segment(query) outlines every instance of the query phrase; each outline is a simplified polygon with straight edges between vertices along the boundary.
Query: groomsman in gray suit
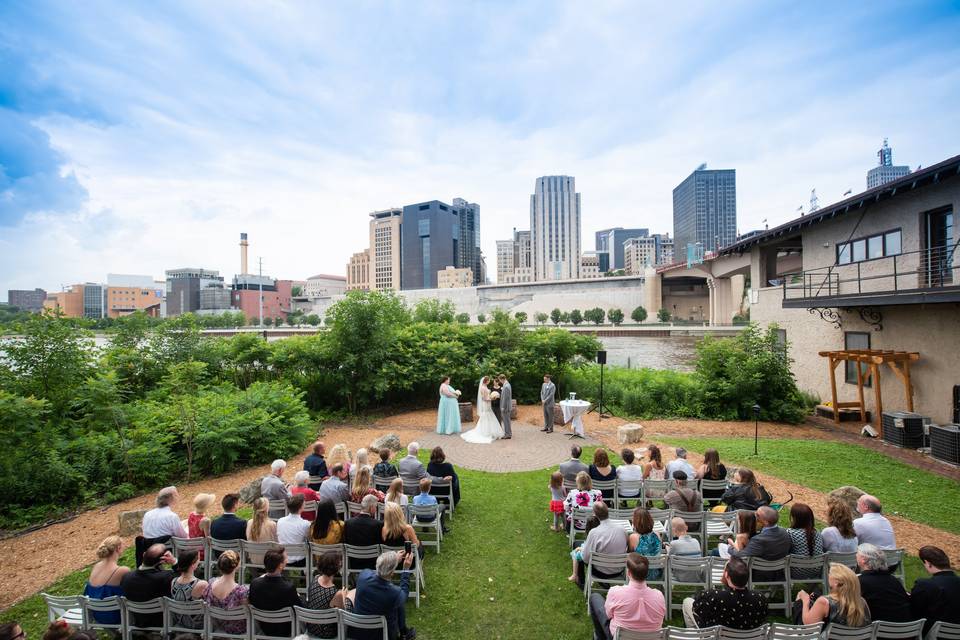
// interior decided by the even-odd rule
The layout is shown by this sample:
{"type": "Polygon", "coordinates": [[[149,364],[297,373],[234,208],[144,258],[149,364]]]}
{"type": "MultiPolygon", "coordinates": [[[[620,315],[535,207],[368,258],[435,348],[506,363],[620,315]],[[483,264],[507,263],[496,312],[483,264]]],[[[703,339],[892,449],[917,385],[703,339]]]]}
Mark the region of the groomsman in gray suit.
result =
{"type": "Polygon", "coordinates": [[[545,375],[540,395],[543,407],[544,427],[541,431],[552,434],[554,426],[554,401],[556,389],[550,375],[545,375]]]}
{"type": "Polygon", "coordinates": [[[511,423],[512,403],[512,388],[507,378],[504,374],[500,374],[498,378],[501,385],[499,403],[504,434],[503,439],[512,439],[511,423]]]}

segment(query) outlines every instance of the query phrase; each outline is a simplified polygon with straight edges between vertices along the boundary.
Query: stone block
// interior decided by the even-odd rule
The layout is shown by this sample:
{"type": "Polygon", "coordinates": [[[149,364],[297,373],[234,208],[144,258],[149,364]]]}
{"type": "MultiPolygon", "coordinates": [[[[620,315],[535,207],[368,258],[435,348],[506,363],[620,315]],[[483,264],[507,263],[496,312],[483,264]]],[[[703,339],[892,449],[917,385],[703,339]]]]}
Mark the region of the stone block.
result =
{"type": "Polygon", "coordinates": [[[619,444],[623,445],[633,443],[638,443],[642,440],[644,433],[644,428],[642,425],[634,423],[631,423],[618,427],[617,434],[619,444]]]}
{"type": "Polygon", "coordinates": [[[118,516],[119,524],[119,535],[123,536],[140,535],[142,528],[142,521],[144,516],[148,510],[136,510],[134,511],[121,511],[118,516]]]}
{"type": "Polygon", "coordinates": [[[561,408],[558,404],[554,404],[554,425],[563,426],[565,423],[563,417],[563,412],[561,408]]]}
{"type": "Polygon", "coordinates": [[[831,491],[828,495],[828,497],[837,498],[849,505],[855,516],[859,513],[857,510],[857,502],[860,497],[867,493],[854,486],[843,486],[831,491]]]}
{"type": "Polygon", "coordinates": [[[516,420],[518,417],[518,406],[516,400],[512,400],[511,411],[510,416],[511,420],[516,420]]]}
{"type": "Polygon", "coordinates": [[[475,422],[474,415],[473,404],[469,402],[461,402],[459,403],[460,418],[462,423],[467,424],[475,422]]]}
{"type": "Polygon", "coordinates": [[[374,455],[379,455],[380,450],[385,448],[395,453],[402,449],[400,439],[396,434],[384,434],[376,439],[368,446],[369,451],[374,455]]]}
{"type": "Polygon", "coordinates": [[[239,493],[241,501],[246,504],[252,504],[254,500],[261,497],[261,486],[262,478],[258,478],[251,481],[240,489],[239,493]]]}

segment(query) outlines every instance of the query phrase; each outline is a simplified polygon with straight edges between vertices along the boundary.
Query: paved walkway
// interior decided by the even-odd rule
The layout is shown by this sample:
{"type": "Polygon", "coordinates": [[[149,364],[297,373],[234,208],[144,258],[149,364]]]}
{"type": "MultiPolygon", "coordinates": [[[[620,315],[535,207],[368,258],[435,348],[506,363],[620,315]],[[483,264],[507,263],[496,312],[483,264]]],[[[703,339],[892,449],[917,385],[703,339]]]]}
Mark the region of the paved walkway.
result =
{"type": "MultiPolygon", "coordinates": [[[[458,435],[441,435],[434,432],[423,434],[417,437],[422,450],[428,450],[436,446],[442,446],[448,461],[470,469],[498,473],[538,470],[556,466],[558,462],[568,458],[570,447],[574,440],[568,439],[568,433],[562,432],[559,427],[551,434],[540,432],[539,426],[513,421],[512,426],[512,439],[496,441],[490,444],[476,444],[467,442],[458,435]]],[[[588,438],[575,440],[580,445],[586,444],[597,445],[598,441],[588,438]]]]}

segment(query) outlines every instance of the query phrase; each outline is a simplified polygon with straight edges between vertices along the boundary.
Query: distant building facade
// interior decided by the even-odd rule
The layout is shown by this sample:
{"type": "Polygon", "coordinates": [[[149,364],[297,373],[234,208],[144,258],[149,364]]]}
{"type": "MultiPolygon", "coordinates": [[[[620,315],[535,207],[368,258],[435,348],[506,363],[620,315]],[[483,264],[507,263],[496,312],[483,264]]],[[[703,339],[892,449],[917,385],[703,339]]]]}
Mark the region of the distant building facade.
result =
{"type": "Polygon", "coordinates": [[[392,290],[399,291],[401,287],[401,229],[403,217],[403,211],[399,208],[392,208],[370,213],[370,272],[369,283],[371,289],[380,290],[392,290]]]}
{"type": "Polygon", "coordinates": [[[674,240],[667,234],[654,234],[657,244],[657,252],[656,265],[661,266],[673,264],[675,259],[674,246],[674,240]]]}
{"type": "Polygon", "coordinates": [[[575,178],[571,176],[542,176],[535,181],[535,191],[530,198],[530,210],[533,276],[536,281],[547,280],[579,279],[581,247],[580,239],[581,215],[581,198],[575,187],[575,178]]]}
{"type": "Polygon", "coordinates": [[[347,267],[346,287],[347,291],[354,290],[370,290],[370,250],[366,249],[352,255],[347,267]]]}
{"type": "Polygon", "coordinates": [[[474,275],[472,271],[469,267],[459,267],[448,266],[444,269],[437,272],[437,288],[441,289],[452,288],[464,288],[474,286],[474,275]]]}
{"type": "Polygon", "coordinates": [[[685,259],[688,244],[700,243],[705,252],[715,252],[718,246],[722,247],[736,242],[736,175],[734,169],[718,170],[707,170],[706,165],[702,165],[673,190],[673,230],[675,241],[675,254],[685,259]]]}
{"type": "Polygon", "coordinates": [[[458,246],[457,267],[470,269],[473,276],[472,285],[483,284],[483,275],[485,270],[482,264],[482,259],[480,241],[480,209],[479,205],[458,197],[453,199],[452,208],[458,213],[460,235],[458,246]]]}
{"type": "Polygon", "coordinates": [[[500,240],[496,241],[497,249],[497,282],[502,283],[507,282],[507,279],[513,276],[514,270],[514,258],[515,244],[513,239],[508,240],[500,240]]]}
{"type": "Polygon", "coordinates": [[[909,166],[904,165],[898,166],[893,165],[892,156],[893,152],[891,147],[889,147],[887,139],[885,137],[882,147],[877,153],[878,161],[878,165],[867,172],[867,188],[871,189],[886,183],[908,175],[911,171],[909,166]]]}
{"type": "Polygon", "coordinates": [[[449,266],[458,266],[460,254],[459,248],[461,236],[459,211],[449,205],[436,200],[416,204],[408,205],[403,208],[403,222],[401,230],[401,279],[402,289],[437,289],[437,272],[449,266]]]}
{"type": "Polygon", "coordinates": [[[622,247],[624,255],[624,264],[623,269],[627,275],[641,275],[646,267],[657,265],[657,240],[655,237],[645,236],[630,238],[623,243],[622,247]]]}
{"type": "Polygon", "coordinates": [[[580,279],[585,279],[598,278],[602,276],[599,266],[599,258],[597,252],[586,252],[581,255],[580,264],[580,279]]]}
{"type": "Polygon", "coordinates": [[[605,254],[605,259],[601,260],[601,267],[605,267],[602,272],[625,269],[624,256],[624,243],[631,238],[641,238],[649,236],[649,228],[636,228],[628,229],[617,227],[596,232],[597,252],[605,254]]]}
{"type": "Polygon", "coordinates": [[[34,312],[38,312],[43,309],[47,294],[45,290],[37,288],[33,290],[8,290],[8,304],[23,310],[34,312]]]}
{"type": "Polygon", "coordinates": [[[201,309],[200,291],[209,288],[224,289],[224,278],[220,276],[218,271],[199,268],[183,268],[166,271],[166,299],[167,315],[172,316],[195,312],[201,309]]]}
{"type": "Polygon", "coordinates": [[[347,286],[346,278],[342,276],[320,274],[309,277],[302,286],[302,296],[309,299],[326,298],[345,293],[347,286]]]}
{"type": "Polygon", "coordinates": [[[254,322],[258,322],[260,315],[260,296],[262,291],[263,301],[263,319],[270,318],[274,320],[278,318],[285,319],[290,310],[293,281],[289,280],[276,280],[267,276],[251,275],[239,275],[234,277],[232,286],[229,292],[230,303],[226,309],[233,308],[242,312],[245,317],[254,322]]]}

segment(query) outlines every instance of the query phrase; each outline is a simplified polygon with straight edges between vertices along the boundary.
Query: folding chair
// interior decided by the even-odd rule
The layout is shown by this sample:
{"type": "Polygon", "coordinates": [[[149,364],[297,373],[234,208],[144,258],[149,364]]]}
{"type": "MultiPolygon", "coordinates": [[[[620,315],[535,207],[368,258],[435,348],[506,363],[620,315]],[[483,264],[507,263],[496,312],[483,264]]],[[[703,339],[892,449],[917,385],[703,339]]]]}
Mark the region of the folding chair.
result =
{"type": "Polygon", "coordinates": [[[194,634],[206,637],[206,603],[202,600],[179,601],[164,597],[164,627],[168,636],[172,637],[180,633],[194,634]]]}
{"type": "Polygon", "coordinates": [[[58,620],[62,620],[73,627],[82,628],[87,627],[84,612],[84,604],[85,596],[52,596],[42,592],[41,594],[47,605],[48,617],[48,621],[52,623],[58,620]]]}
{"type": "Polygon", "coordinates": [[[121,605],[125,613],[124,625],[122,637],[126,640],[132,640],[135,632],[140,632],[164,634],[164,625],[163,621],[164,605],[162,598],[157,598],[142,602],[131,601],[124,597],[120,597],[121,605]],[[159,625],[149,625],[143,624],[143,616],[158,615],[159,625]]]}
{"type": "Polygon", "coordinates": [[[602,492],[604,501],[610,506],[614,506],[616,503],[617,480],[592,480],[592,486],[594,490],[598,490],[602,492]]]}
{"type": "Polygon", "coordinates": [[[318,506],[318,501],[305,501],[301,509],[301,514],[308,513],[316,513],[318,506]]]}
{"type": "Polygon", "coordinates": [[[775,622],[770,625],[767,640],[819,640],[821,631],[821,623],[817,623],[808,625],[793,625],[775,622]]]}
{"type": "Polygon", "coordinates": [[[769,628],[768,624],[764,624],[754,629],[746,630],[731,629],[723,626],[719,627],[719,640],[766,640],[769,628]]]}
{"type": "Polygon", "coordinates": [[[926,637],[926,640],[960,640],[960,624],[941,622],[936,622],[931,628],[926,637]]]}
{"type": "Polygon", "coordinates": [[[446,480],[433,479],[431,493],[437,496],[439,500],[445,507],[450,519],[452,520],[455,507],[453,484],[453,480],[445,481],[446,480]]]}
{"type": "Polygon", "coordinates": [[[646,582],[648,586],[659,588],[664,595],[665,602],[669,603],[671,598],[669,575],[668,569],[670,557],[662,554],[658,556],[648,556],[648,576],[646,582]]]}
{"type": "Polygon", "coordinates": [[[230,640],[250,640],[253,625],[251,619],[249,608],[246,604],[238,608],[226,609],[210,606],[206,610],[206,628],[209,640],[225,639],[230,640]],[[242,622],[245,630],[241,633],[226,631],[224,624],[237,625],[242,622]]]}
{"type": "Polygon", "coordinates": [[[295,623],[293,635],[298,636],[305,633],[312,638],[340,638],[339,629],[340,610],[335,608],[323,609],[319,610],[293,606],[295,623]],[[333,635],[327,634],[321,635],[320,625],[332,626],[333,635]]]}
{"type": "Polygon", "coordinates": [[[292,607],[288,607],[278,610],[271,611],[260,609],[250,606],[249,609],[252,622],[252,631],[250,636],[251,640],[272,640],[279,637],[286,638],[292,637],[289,631],[286,635],[274,635],[265,633],[261,628],[262,623],[271,624],[278,624],[289,623],[291,632],[293,630],[294,616],[292,607]]]}
{"type": "Polygon", "coordinates": [[[350,578],[352,574],[358,574],[365,568],[372,568],[380,554],[380,545],[359,546],[353,545],[343,544],[344,556],[344,561],[342,571],[346,584],[350,585],[350,578]]]}
{"type": "MultiPolygon", "coordinates": [[[[228,550],[235,551],[242,560],[243,556],[243,551],[241,547],[241,540],[219,540],[211,538],[209,543],[211,559],[210,560],[210,574],[209,579],[219,576],[220,572],[216,561],[223,552],[228,550]]],[[[242,572],[237,580],[242,581],[242,572]]]]}
{"type": "Polygon", "coordinates": [[[875,622],[875,637],[885,640],[923,640],[923,627],[927,619],[923,618],[915,621],[900,623],[881,621],[875,622]]]}
{"type": "Polygon", "coordinates": [[[616,554],[592,553],[585,567],[584,578],[584,595],[586,599],[589,613],[589,600],[593,591],[606,593],[611,586],[622,585],[627,582],[626,573],[626,562],[627,554],[616,554]],[[595,590],[593,586],[595,582],[599,585],[595,590]]]}
{"type": "Polygon", "coordinates": [[[719,503],[721,497],[728,487],[728,482],[726,479],[720,480],[700,479],[700,490],[704,505],[709,505],[712,503],[719,503]]]}
{"type": "Polygon", "coordinates": [[[875,636],[875,623],[860,627],[853,627],[837,624],[830,624],[826,626],[824,633],[824,640],[874,640],[875,636]]]}
{"type": "Polygon", "coordinates": [[[664,628],[654,631],[636,631],[627,629],[623,627],[619,627],[614,635],[614,640],[665,640],[668,629],[664,628]]]}
{"type": "Polygon", "coordinates": [[[288,563],[285,569],[285,573],[298,585],[298,591],[302,596],[306,596],[311,577],[310,563],[311,559],[310,549],[308,543],[287,543],[278,545],[284,547],[288,559],[288,563]],[[303,558],[303,562],[302,566],[293,566],[289,564],[289,558],[303,558]]]}
{"type": "MultiPolygon", "coordinates": [[[[410,512],[411,503],[410,501],[405,505],[401,505],[401,510],[402,508],[404,514],[405,520],[409,523],[411,519],[410,512]]],[[[386,503],[378,503],[377,508],[377,518],[383,521],[385,513],[385,507],[386,503]]]]}
{"type": "Polygon", "coordinates": [[[704,553],[708,552],[710,548],[714,548],[721,543],[725,543],[728,538],[735,537],[737,525],[737,516],[736,512],[729,512],[717,513],[706,511],[704,515],[705,542],[704,549],[704,553]],[[713,547],[710,544],[715,537],[718,544],[713,547]]]}
{"type": "Polygon", "coordinates": [[[859,569],[855,552],[829,552],[826,554],[828,563],[838,563],[848,567],[856,573],[859,573],[859,569]]]}
{"type": "Polygon", "coordinates": [[[903,561],[904,553],[904,549],[889,550],[883,550],[887,561],[887,565],[892,575],[896,576],[905,588],[905,570],[903,561]]]}
{"type": "Polygon", "coordinates": [[[411,498],[417,495],[420,491],[419,486],[419,482],[411,482],[404,480],[403,483],[403,493],[411,498]]]}
{"type": "Polygon", "coordinates": [[[783,616],[789,616],[791,604],[788,575],[789,570],[790,556],[778,560],[770,561],[755,557],[749,557],[750,578],[749,583],[749,589],[765,592],[770,609],[783,609],[783,616]],[[777,593],[782,597],[776,598],[777,593]]]}
{"type": "Polygon", "coordinates": [[[644,499],[644,484],[643,480],[622,480],[618,479],[616,492],[617,498],[614,506],[617,508],[625,508],[631,501],[635,501],[635,506],[641,506],[645,504],[644,499]]]}
{"type": "Polygon", "coordinates": [[[699,541],[701,550],[707,549],[707,537],[704,512],[689,512],[674,510],[672,514],[674,518],[678,517],[684,520],[687,525],[689,535],[695,538],[699,541]]]}
{"type": "Polygon", "coordinates": [[[609,518],[613,519],[631,521],[633,516],[634,508],[612,508],[608,510],[609,518]]]}
{"type": "Polygon", "coordinates": [[[720,626],[715,626],[704,628],[683,628],[671,626],[667,628],[667,640],[718,640],[720,626]]]}
{"type": "MultiPolygon", "coordinates": [[[[410,568],[411,580],[409,587],[408,598],[414,598],[416,607],[419,609],[422,586],[425,584],[421,558],[414,547],[414,561],[410,568]]],[[[380,554],[384,553],[388,551],[392,551],[403,554],[406,548],[402,547],[397,547],[385,545],[380,545],[380,554]]],[[[399,582],[401,573],[404,570],[402,564],[398,564],[394,577],[395,582],[399,582]]]]}
{"type": "Polygon", "coordinates": [[[271,519],[277,520],[287,515],[287,509],[286,500],[276,500],[273,499],[269,500],[268,515],[271,519]]]}
{"type": "Polygon", "coordinates": [[[574,507],[570,519],[568,539],[569,545],[571,549],[575,546],[577,539],[585,539],[586,535],[584,531],[587,519],[593,514],[592,509],[586,509],[574,507]],[[577,526],[578,522],[581,526],[579,529],[577,526]]]}
{"type": "Polygon", "coordinates": [[[242,540],[240,542],[242,551],[241,556],[241,562],[238,572],[238,584],[248,584],[255,578],[265,572],[265,567],[263,563],[265,553],[280,546],[278,543],[272,542],[259,543],[242,540]],[[250,575],[247,579],[247,571],[250,571],[250,575]]]}
{"type": "Polygon", "coordinates": [[[197,568],[198,577],[202,579],[208,579],[210,568],[210,559],[211,555],[209,538],[205,537],[191,538],[186,538],[172,537],[173,554],[176,558],[184,551],[196,551],[203,557],[197,568]]]}
{"type": "Polygon", "coordinates": [[[658,500],[662,502],[664,495],[670,490],[674,488],[674,483],[672,479],[657,480],[647,479],[644,482],[644,492],[645,498],[648,504],[652,505],[654,500],[658,500]]]}
{"type": "Polygon", "coordinates": [[[373,476],[372,482],[375,488],[385,493],[388,491],[390,485],[395,478],[393,477],[373,476]]]}
{"type": "Polygon", "coordinates": [[[711,588],[712,580],[712,571],[713,557],[692,557],[671,555],[669,561],[669,578],[671,599],[668,603],[668,617],[672,617],[673,612],[682,610],[682,598],[680,603],[674,603],[673,599],[677,594],[678,587],[681,591],[681,596],[687,595],[692,596],[702,591],[707,591],[711,588]]]}
{"type": "Polygon", "coordinates": [[[345,505],[346,511],[346,519],[352,518],[359,514],[365,512],[360,502],[346,501],[345,505]]]}
{"type": "Polygon", "coordinates": [[[567,480],[566,477],[563,481],[562,486],[565,492],[566,493],[577,490],[577,485],[575,480],[567,480]]]}
{"type": "Polygon", "coordinates": [[[120,600],[120,596],[112,596],[102,599],[83,598],[82,603],[86,630],[105,631],[113,635],[122,636],[126,623],[126,612],[120,600]],[[109,616],[118,622],[104,622],[104,617],[109,616]]]}
{"type": "Polygon", "coordinates": [[[443,510],[443,505],[438,504],[436,505],[426,505],[422,506],[410,505],[411,523],[415,530],[418,538],[425,547],[430,546],[435,547],[438,555],[440,552],[440,547],[443,536],[441,518],[443,510]],[[426,521],[419,519],[426,516],[426,521]]]}
{"type": "Polygon", "coordinates": [[[341,501],[334,502],[335,510],[340,520],[345,521],[348,519],[348,514],[345,503],[341,501]]]}
{"type": "Polygon", "coordinates": [[[792,598],[796,592],[795,587],[800,586],[806,588],[807,592],[814,590],[824,594],[829,592],[828,578],[829,568],[829,563],[825,554],[811,556],[792,555],[789,562],[790,566],[789,592],[792,598]],[[810,589],[811,585],[815,589],[810,589]]]}
{"type": "Polygon", "coordinates": [[[371,630],[381,630],[381,640],[388,640],[388,628],[385,616],[361,615],[341,610],[339,613],[341,632],[341,638],[351,638],[350,629],[371,630]]]}
{"type": "Polygon", "coordinates": [[[318,492],[320,486],[323,481],[323,477],[319,476],[309,476],[307,483],[308,487],[318,492]]]}
{"type": "Polygon", "coordinates": [[[654,521],[654,532],[658,534],[662,540],[667,541],[672,539],[672,525],[671,523],[674,512],[670,509],[662,509],[650,508],[648,511],[654,521]]]}
{"type": "Polygon", "coordinates": [[[330,553],[335,554],[340,557],[341,565],[339,580],[341,589],[344,586],[346,573],[346,563],[343,546],[342,544],[323,545],[315,543],[309,543],[309,547],[310,559],[308,563],[310,574],[308,578],[308,582],[312,583],[316,576],[317,559],[321,556],[330,553]]]}

